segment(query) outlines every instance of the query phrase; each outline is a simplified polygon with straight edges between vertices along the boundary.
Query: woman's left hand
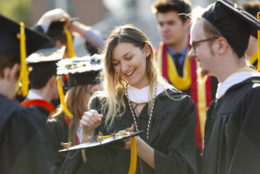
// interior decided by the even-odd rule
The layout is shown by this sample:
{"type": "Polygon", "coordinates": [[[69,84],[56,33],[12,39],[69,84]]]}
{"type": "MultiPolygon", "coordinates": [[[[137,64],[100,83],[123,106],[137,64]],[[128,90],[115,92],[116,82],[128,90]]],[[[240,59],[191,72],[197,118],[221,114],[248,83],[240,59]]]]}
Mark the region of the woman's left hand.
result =
{"type": "MultiPolygon", "coordinates": [[[[125,145],[124,149],[130,149],[131,145],[131,136],[130,138],[124,139],[125,145]]],[[[127,128],[126,131],[133,132],[134,132],[134,124],[132,124],[131,127],[127,128]]],[[[138,138],[140,137],[135,137],[138,138]]]]}

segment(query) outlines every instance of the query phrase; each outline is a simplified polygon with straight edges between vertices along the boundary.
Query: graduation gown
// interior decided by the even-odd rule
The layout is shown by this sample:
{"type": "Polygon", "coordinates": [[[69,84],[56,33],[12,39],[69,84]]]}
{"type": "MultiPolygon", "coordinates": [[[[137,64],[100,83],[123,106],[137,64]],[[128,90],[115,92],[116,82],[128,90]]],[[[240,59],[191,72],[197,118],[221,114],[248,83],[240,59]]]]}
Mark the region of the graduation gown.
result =
{"type": "Polygon", "coordinates": [[[212,103],[208,111],[206,124],[205,145],[203,153],[203,174],[209,174],[260,174],[260,125],[260,109],[259,105],[260,101],[260,77],[254,77],[235,85],[228,90],[222,98],[212,103]]]}
{"type": "Polygon", "coordinates": [[[68,126],[64,118],[62,117],[58,117],[60,118],[53,119],[49,119],[46,126],[44,131],[44,135],[42,140],[42,144],[43,144],[46,150],[46,153],[48,157],[48,161],[50,162],[50,168],[52,172],[56,174],[59,172],[61,166],[67,154],[68,153],[59,153],[58,151],[64,148],[59,144],[62,142],[67,143],[68,141],[68,126]]]}
{"type": "MultiPolygon", "coordinates": [[[[167,89],[168,95],[164,92],[163,92],[156,97],[153,114],[150,127],[149,139],[146,138],[146,131],[149,117],[148,114],[148,105],[144,106],[144,107],[137,119],[137,122],[139,130],[144,130],[144,133],[139,136],[153,148],[154,148],[154,153],[155,169],[153,169],[147,164],[139,158],[138,159],[136,174],[167,174],[171,173],[186,174],[197,174],[196,149],[195,136],[196,116],[195,105],[190,97],[175,89],[167,89]],[[169,96],[175,98],[170,100],[169,96]]],[[[86,149],[87,162],[77,171],[71,169],[74,167],[69,166],[69,164],[81,159],[79,152],[72,152],[68,159],[67,158],[60,173],[86,173],[127,174],[129,169],[130,159],[130,150],[123,149],[123,146],[117,145],[117,149],[105,146],[101,148],[103,151],[94,149],[90,150],[86,149]],[[99,171],[95,171],[99,165],[99,171]]],[[[125,97],[126,110],[121,118],[116,118],[110,126],[105,126],[103,121],[100,127],[96,132],[99,130],[105,134],[110,134],[114,132],[128,128],[134,123],[132,115],[126,98],[125,97]]],[[[96,110],[101,114],[101,100],[98,98],[94,98],[89,107],[96,110]]]]}
{"type": "Polygon", "coordinates": [[[41,138],[41,130],[45,124],[45,121],[40,112],[24,107],[20,106],[19,103],[12,101],[5,96],[0,95],[0,114],[1,112],[0,121],[0,173],[3,174],[15,173],[24,174],[36,173],[43,174],[50,173],[48,166],[48,162],[46,157],[44,154],[44,147],[39,143],[41,138]]]}
{"type": "Polygon", "coordinates": [[[196,105],[197,113],[196,137],[196,141],[198,149],[198,160],[201,159],[199,154],[202,150],[202,146],[204,137],[204,129],[206,117],[206,111],[214,97],[216,92],[218,82],[216,78],[208,76],[206,80],[200,79],[200,74],[198,71],[199,66],[199,62],[193,57],[189,57],[187,51],[183,66],[180,64],[176,64],[169,52],[168,47],[165,43],[161,42],[155,52],[156,56],[157,65],[161,74],[167,81],[178,89],[191,96],[196,105]],[[183,70],[183,76],[179,76],[176,72],[183,70]],[[185,86],[187,87],[182,90],[185,86]],[[184,77],[186,73],[186,78],[184,77]]]}

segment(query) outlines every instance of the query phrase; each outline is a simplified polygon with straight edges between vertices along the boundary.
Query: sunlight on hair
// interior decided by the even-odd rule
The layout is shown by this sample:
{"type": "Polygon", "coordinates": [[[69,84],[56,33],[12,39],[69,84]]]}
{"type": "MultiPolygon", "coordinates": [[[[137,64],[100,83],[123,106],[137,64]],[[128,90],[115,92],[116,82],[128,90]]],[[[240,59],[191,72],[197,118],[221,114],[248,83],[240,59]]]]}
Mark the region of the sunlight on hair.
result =
{"type": "Polygon", "coordinates": [[[194,8],[193,9],[191,15],[192,23],[198,20],[199,18],[200,20],[202,15],[206,9],[199,6],[198,6],[194,8]]]}

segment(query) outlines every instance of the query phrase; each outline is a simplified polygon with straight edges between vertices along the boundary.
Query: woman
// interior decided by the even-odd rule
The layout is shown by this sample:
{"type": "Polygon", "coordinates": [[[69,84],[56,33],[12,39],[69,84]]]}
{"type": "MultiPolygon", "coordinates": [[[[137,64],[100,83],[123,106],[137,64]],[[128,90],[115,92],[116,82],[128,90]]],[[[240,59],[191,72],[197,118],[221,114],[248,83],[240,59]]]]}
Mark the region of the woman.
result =
{"type": "MultiPolygon", "coordinates": [[[[195,135],[195,127],[196,123],[195,106],[190,97],[184,94],[162,80],[161,76],[157,73],[154,58],[153,49],[147,37],[138,29],[130,25],[125,25],[115,29],[107,39],[104,54],[104,74],[103,83],[105,91],[94,96],[90,103],[90,110],[84,114],[80,122],[82,129],[82,142],[89,141],[89,137],[101,132],[105,135],[128,128],[136,131],[140,130],[144,130],[140,137],[136,137],[136,143],[138,159],[136,173],[141,174],[147,173],[151,174],[156,173],[160,174],[167,173],[173,173],[184,174],[197,173],[195,135]]],[[[110,148],[103,147],[102,155],[98,150],[93,149],[91,153],[86,150],[86,154],[87,162],[80,168],[79,173],[85,169],[86,173],[93,173],[96,169],[96,173],[127,174],[130,162],[130,140],[125,141],[125,148],[118,148],[116,152],[110,148]],[[94,165],[99,163],[99,168],[94,165]],[[95,163],[91,158],[95,158],[95,163]]]]}
{"type": "Polygon", "coordinates": [[[58,62],[57,75],[68,75],[68,90],[65,96],[65,102],[68,112],[64,111],[64,106],[59,106],[56,111],[48,120],[47,128],[46,132],[47,136],[45,144],[46,144],[46,151],[51,152],[49,156],[50,162],[53,166],[53,170],[58,174],[59,169],[62,164],[66,154],[62,153],[58,153],[58,150],[63,149],[67,145],[68,141],[70,145],[75,145],[80,143],[78,138],[79,126],[79,122],[83,113],[87,110],[88,102],[93,93],[101,89],[100,81],[98,77],[101,70],[101,58],[97,54],[92,57],[76,58],[68,59],[64,59],[58,62]]]}

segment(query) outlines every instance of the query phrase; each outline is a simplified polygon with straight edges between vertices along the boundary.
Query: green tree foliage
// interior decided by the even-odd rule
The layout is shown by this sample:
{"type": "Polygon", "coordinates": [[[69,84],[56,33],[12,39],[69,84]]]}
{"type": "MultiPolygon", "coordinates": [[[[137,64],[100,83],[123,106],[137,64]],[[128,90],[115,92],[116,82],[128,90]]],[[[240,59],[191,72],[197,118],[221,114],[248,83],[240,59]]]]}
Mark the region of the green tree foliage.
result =
{"type": "Polygon", "coordinates": [[[14,20],[15,21],[19,22],[21,21],[25,23],[26,24],[28,24],[30,20],[30,10],[31,0],[0,0],[0,12],[1,14],[6,16],[14,20]]]}

